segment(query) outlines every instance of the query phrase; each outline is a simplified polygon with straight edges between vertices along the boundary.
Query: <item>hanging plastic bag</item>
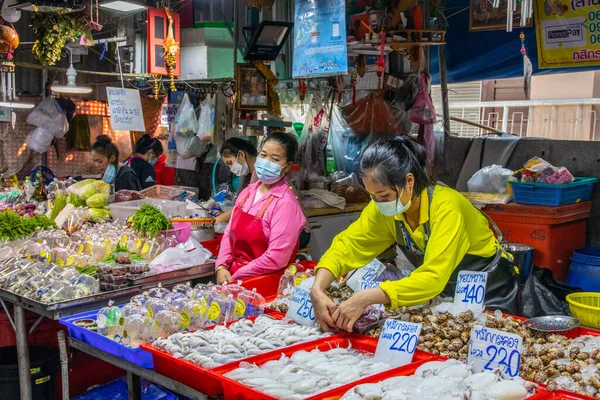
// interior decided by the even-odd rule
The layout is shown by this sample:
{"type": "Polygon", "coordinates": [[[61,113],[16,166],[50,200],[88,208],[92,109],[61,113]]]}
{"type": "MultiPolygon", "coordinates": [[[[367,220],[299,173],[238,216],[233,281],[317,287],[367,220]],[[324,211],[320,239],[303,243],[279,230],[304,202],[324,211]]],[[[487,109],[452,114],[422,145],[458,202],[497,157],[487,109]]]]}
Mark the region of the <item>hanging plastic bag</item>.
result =
{"type": "Polygon", "coordinates": [[[469,192],[494,193],[499,193],[503,194],[508,193],[507,184],[509,178],[513,175],[513,171],[505,168],[499,165],[493,165],[491,166],[485,167],[476,172],[473,176],[467,183],[467,185],[469,192]]]}
{"type": "Polygon", "coordinates": [[[329,123],[330,117],[326,109],[326,105],[320,102],[320,97],[315,94],[313,98],[301,138],[304,143],[300,146],[299,157],[299,163],[302,167],[301,175],[303,180],[308,181],[317,181],[321,177],[325,176],[325,155],[324,153],[327,141],[327,135],[329,128],[329,123]]]}
{"type": "Polygon", "coordinates": [[[177,154],[183,159],[188,159],[194,157],[201,157],[207,150],[210,143],[202,140],[197,136],[193,135],[182,135],[176,134],[175,139],[177,154]]]}
{"type": "Polygon", "coordinates": [[[369,195],[361,185],[359,179],[355,173],[352,174],[337,180],[332,184],[331,192],[346,199],[346,203],[368,203],[371,199],[369,195]]]}
{"type": "Polygon", "coordinates": [[[27,118],[27,123],[39,127],[43,127],[54,135],[55,132],[60,131],[64,129],[64,120],[58,117],[62,116],[66,118],[64,113],[59,105],[54,98],[48,97],[41,102],[38,106],[31,111],[27,118]]]}
{"type": "Polygon", "coordinates": [[[423,125],[434,124],[436,121],[436,116],[434,107],[425,82],[425,77],[423,73],[420,73],[420,91],[413,106],[410,110],[410,120],[415,123],[423,125]]]}
{"type": "Polygon", "coordinates": [[[208,141],[212,140],[214,124],[213,123],[213,112],[214,106],[208,95],[207,98],[203,101],[200,113],[198,120],[198,124],[197,137],[204,141],[208,141]]]}
{"type": "Polygon", "coordinates": [[[388,102],[376,94],[371,94],[357,101],[355,105],[348,105],[342,110],[342,114],[345,120],[357,136],[366,137],[370,135],[381,136],[397,136],[400,132],[400,126],[397,120],[393,117],[394,111],[388,102]]]}
{"type": "Polygon", "coordinates": [[[175,117],[176,134],[186,136],[192,135],[192,136],[196,134],[198,130],[198,122],[196,118],[194,107],[189,99],[189,97],[186,92],[183,98],[178,111],[175,117]]]}
{"type": "Polygon", "coordinates": [[[368,146],[368,140],[355,134],[343,118],[339,108],[335,107],[332,113],[331,127],[329,133],[329,144],[332,148],[337,170],[352,173],[357,171],[359,162],[363,151],[368,146]]]}
{"type": "Polygon", "coordinates": [[[45,128],[41,127],[37,127],[31,132],[27,135],[26,141],[28,148],[34,151],[41,153],[47,152],[54,138],[54,134],[45,128]]]}

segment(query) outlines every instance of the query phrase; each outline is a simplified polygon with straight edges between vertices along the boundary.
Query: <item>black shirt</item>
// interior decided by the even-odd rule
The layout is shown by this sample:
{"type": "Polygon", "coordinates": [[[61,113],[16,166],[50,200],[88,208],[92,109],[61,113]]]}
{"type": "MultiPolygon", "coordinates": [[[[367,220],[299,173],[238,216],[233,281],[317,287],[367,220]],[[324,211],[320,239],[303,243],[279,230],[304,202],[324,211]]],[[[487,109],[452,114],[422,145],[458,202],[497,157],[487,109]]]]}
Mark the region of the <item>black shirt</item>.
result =
{"type": "Polygon", "coordinates": [[[152,186],[156,184],[154,168],[147,162],[142,159],[134,156],[131,160],[130,165],[131,168],[135,173],[139,179],[139,182],[142,189],[145,189],[152,186]]]}
{"type": "Polygon", "coordinates": [[[141,189],[140,183],[138,178],[135,172],[127,165],[123,165],[118,170],[114,185],[115,185],[115,192],[122,190],[131,190],[140,191],[141,189]]]}

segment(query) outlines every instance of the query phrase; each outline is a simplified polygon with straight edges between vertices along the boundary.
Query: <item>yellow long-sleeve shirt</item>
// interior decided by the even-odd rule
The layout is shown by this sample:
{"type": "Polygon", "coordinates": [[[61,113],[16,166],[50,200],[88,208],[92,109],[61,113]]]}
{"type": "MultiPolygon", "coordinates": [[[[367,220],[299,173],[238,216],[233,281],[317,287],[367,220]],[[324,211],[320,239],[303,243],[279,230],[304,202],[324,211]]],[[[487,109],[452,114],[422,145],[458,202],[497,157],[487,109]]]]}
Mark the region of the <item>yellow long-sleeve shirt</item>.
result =
{"type": "MultiPolygon", "coordinates": [[[[498,243],[485,218],[467,199],[458,192],[448,187],[436,186],[430,208],[427,190],[422,190],[419,225],[414,232],[405,224],[409,236],[419,249],[423,250],[425,246],[425,233],[424,224],[429,220],[430,228],[430,235],[424,254],[424,264],[412,272],[410,276],[397,281],[386,281],[379,286],[391,299],[390,308],[421,304],[433,298],[442,292],[455,268],[467,254],[489,258],[497,253],[498,243]]],[[[404,221],[404,214],[389,218],[379,212],[375,203],[371,201],[363,211],[359,219],[334,238],[332,245],[322,257],[317,267],[329,270],[335,277],[339,277],[354,269],[364,266],[396,242],[396,220],[404,221]]]]}

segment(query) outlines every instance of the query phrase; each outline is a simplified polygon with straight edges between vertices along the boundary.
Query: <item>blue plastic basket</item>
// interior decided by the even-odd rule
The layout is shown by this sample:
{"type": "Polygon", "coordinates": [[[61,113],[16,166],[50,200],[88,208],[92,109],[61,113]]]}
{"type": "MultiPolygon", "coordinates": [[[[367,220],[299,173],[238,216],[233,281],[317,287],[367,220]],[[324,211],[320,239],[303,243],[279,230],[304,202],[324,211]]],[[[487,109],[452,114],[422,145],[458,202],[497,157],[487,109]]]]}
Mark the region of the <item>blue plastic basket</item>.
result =
{"type": "Polygon", "coordinates": [[[539,183],[510,181],[514,197],[515,203],[552,206],[557,206],[591,200],[592,192],[594,186],[598,180],[597,178],[584,178],[578,177],[573,182],[566,184],[553,184],[539,183]]]}
{"type": "Polygon", "coordinates": [[[96,320],[97,310],[82,313],[59,319],[60,323],[66,326],[70,337],[90,345],[98,349],[122,358],[144,368],[152,369],[154,366],[152,355],[148,352],[139,348],[132,348],[125,346],[95,332],[74,324],[75,321],[83,319],[91,319],[96,320]]]}

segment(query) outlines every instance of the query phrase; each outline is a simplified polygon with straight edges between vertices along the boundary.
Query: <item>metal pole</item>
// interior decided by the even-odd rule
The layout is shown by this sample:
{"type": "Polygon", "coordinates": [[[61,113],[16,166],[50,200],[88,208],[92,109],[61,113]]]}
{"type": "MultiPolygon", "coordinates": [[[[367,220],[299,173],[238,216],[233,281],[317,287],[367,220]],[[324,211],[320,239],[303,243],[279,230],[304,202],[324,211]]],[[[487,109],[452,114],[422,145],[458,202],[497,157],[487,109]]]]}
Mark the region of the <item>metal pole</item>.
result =
{"type": "Polygon", "coordinates": [[[448,99],[448,91],[447,74],[445,54],[445,46],[441,45],[438,48],[438,56],[440,79],[441,92],[441,96],[443,112],[443,117],[444,135],[446,136],[450,135],[450,117],[448,99]]]}
{"type": "Polygon", "coordinates": [[[69,400],[69,386],[68,363],[68,358],[66,342],[64,331],[60,330],[57,334],[58,338],[58,342],[60,358],[61,369],[62,385],[62,400],[69,400]]]}
{"type": "Polygon", "coordinates": [[[14,313],[17,354],[18,360],[19,383],[20,389],[20,400],[32,400],[30,364],[29,353],[27,338],[27,330],[25,314],[25,310],[18,304],[14,304],[14,313]]]}
{"type": "Polygon", "coordinates": [[[239,25],[239,19],[238,2],[237,0],[233,0],[234,14],[234,29],[233,48],[234,52],[233,59],[233,77],[235,83],[236,81],[236,71],[237,67],[238,49],[239,25]]]}
{"type": "Polygon", "coordinates": [[[508,130],[508,116],[509,108],[506,104],[503,108],[503,117],[501,129],[503,132],[507,132],[508,130]]]}

